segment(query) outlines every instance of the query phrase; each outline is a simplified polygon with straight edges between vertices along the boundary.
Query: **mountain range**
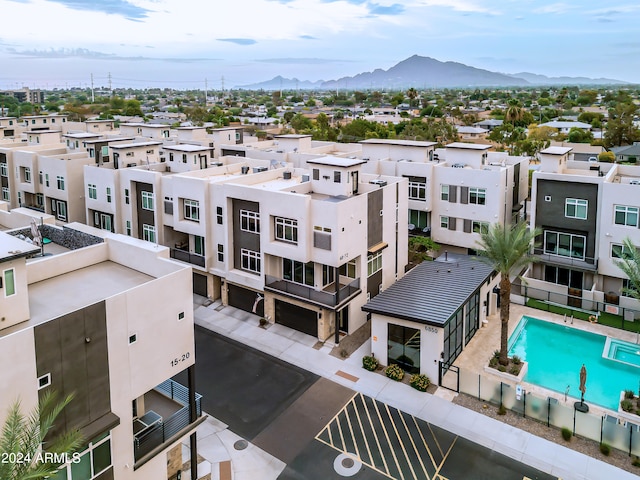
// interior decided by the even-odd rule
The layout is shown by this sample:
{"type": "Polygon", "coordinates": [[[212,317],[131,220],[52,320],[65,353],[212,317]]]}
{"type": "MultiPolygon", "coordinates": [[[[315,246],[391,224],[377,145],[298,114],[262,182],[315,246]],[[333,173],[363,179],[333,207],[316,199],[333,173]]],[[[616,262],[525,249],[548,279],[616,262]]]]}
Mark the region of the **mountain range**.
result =
{"type": "Polygon", "coordinates": [[[290,89],[316,90],[325,89],[329,90],[342,89],[399,89],[412,87],[424,89],[424,88],[485,87],[564,85],[616,85],[627,84],[622,81],[604,78],[594,79],[583,77],[551,77],[530,73],[507,74],[481,69],[455,62],[444,62],[428,57],[414,55],[385,70],[379,69],[333,80],[301,81],[295,78],[290,79],[279,76],[267,81],[236,87],[242,89],[263,89],[267,90],[290,89]]]}

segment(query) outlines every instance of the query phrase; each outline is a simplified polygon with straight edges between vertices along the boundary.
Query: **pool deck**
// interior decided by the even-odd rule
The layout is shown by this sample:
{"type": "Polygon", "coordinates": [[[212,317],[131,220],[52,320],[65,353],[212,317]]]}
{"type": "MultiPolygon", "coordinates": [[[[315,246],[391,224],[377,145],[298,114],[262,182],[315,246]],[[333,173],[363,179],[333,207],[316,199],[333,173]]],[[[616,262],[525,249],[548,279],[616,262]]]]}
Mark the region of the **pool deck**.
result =
{"type": "MultiPolygon", "coordinates": [[[[468,346],[463,351],[453,364],[464,370],[486,375],[491,375],[483,370],[495,350],[499,349],[500,337],[500,323],[499,312],[488,317],[488,323],[480,328],[468,346]]],[[[559,324],[568,325],[572,320],[561,315],[511,303],[510,308],[509,335],[511,335],[523,316],[529,316],[559,324]]],[[[626,331],[595,323],[593,324],[583,320],[574,319],[572,327],[589,332],[612,337],[633,343],[638,343],[639,337],[638,333],[626,331]]],[[[523,382],[528,392],[544,397],[556,398],[561,404],[571,406],[578,398],[569,396],[566,402],[563,394],[543,388],[539,386],[523,382]]],[[[618,412],[606,409],[590,404],[590,412],[596,415],[612,414],[617,415],[618,412]]]]}

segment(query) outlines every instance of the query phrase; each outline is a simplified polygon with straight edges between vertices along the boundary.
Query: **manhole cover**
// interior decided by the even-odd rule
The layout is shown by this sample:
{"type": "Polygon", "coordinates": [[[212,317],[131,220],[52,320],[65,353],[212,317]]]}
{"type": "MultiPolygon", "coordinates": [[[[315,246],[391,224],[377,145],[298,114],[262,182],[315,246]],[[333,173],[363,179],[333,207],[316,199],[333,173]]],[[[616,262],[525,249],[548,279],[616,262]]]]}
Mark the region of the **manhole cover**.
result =
{"type": "Polygon", "coordinates": [[[353,467],[355,463],[353,459],[349,458],[343,458],[341,462],[342,466],[348,469],[353,467]]]}
{"type": "Polygon", "coordinates": [[[234,448],[237,450],[243,450],[247,448],[248,446],[248,442],[245,440],[239,440],[234,443],[234,448]]]}

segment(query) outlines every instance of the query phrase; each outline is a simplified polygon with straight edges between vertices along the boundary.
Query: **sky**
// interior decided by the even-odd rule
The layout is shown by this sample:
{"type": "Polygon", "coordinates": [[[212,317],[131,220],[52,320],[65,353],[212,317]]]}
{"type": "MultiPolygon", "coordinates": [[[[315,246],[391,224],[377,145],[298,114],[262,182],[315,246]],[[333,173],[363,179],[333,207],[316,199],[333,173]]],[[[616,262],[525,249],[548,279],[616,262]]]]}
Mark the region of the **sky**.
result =
{"type": "Polygon", "coordinates": [[[109,86],[138,88],[157,87],[218,90],[265,81],[278,75],[310,81],[331,80],[380,68],[385,70],[415,54],[503,73],[528,72],[550,76],[604,77],[640,84],[640,2],[636,0],[587,0],[558,2],[537,0],[113,0],[0,0],[0,89],[90,87],[92,75],[95,88],[109,86]]]}

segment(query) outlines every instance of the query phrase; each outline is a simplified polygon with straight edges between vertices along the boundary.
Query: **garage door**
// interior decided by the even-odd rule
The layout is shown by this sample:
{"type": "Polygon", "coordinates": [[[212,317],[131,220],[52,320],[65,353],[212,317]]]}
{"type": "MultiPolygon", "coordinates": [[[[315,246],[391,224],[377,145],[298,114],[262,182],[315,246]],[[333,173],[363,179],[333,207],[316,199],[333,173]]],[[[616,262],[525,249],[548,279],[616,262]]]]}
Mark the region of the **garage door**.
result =
{"type": "Polygon", "coordinates": [[[207,277],[203,275],[193,272],[193,293],[203,296],[208,296],[207,287],[207,277]]]}
{"type": "MultiPolygon", "coordinates": [[[[238,308],[247,312],[254,313],[259,316],[264,317],[264,300],[258,302],[255,313],[253,309],[258,293],[258,292],[243,288],[232,284],[228,284],[228,305],[238,308]]],[[[263,298],[263,293],[259,295],[263,298]]]]}
{"type": "Polygon", "coordinates": [[[312,336],[317,337],[318,333],[318,321],[316,312],[279,300],[275,300],[275,322],[312,336]]]}

